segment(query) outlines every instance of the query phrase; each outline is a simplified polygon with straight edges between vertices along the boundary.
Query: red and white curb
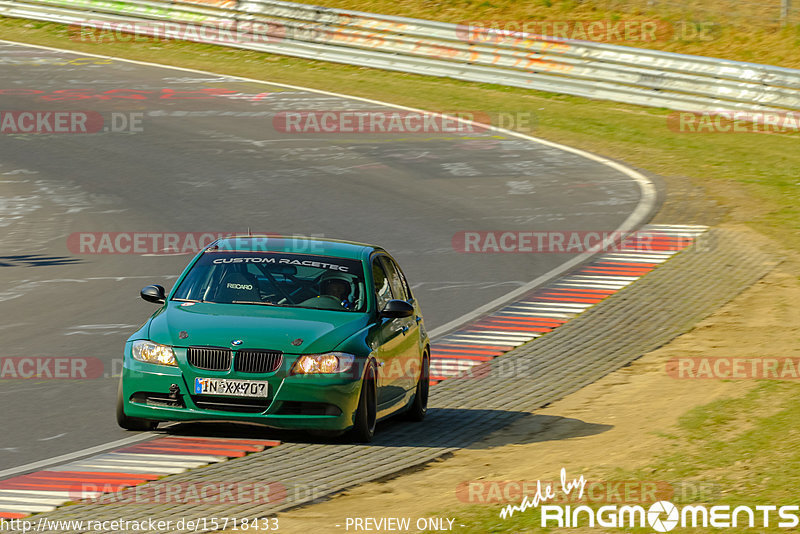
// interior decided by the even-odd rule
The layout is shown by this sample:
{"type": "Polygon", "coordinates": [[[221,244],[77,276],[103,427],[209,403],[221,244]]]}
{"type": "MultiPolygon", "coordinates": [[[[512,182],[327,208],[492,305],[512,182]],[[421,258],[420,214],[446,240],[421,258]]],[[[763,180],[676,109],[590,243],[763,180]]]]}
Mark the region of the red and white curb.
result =
{"type": "Polygon", "coordinates": [[[616,251],[604,254],[590,263],[564,276],[543,288],[537,289],[523,298],[437,340],[431,347],[431,384],[458,376],[469,377],[471,369],[555,329],[582,312],[632,283],[695,242],[696,238],[707,230],[707,226],[681,225],[648,225],[623,242],[616,251]]]}
{"type": "MultiPolygon", "coordinates": [[[[635,281],[692,244],[708,228],[703,226],[648,225],[624,242],[618,251],[604,254],[592,262],[531,293],[525,297],[439,339],[433,344],[431,354],[431,384],[458,376],[483,363],[503,354],[552,330],[635,281]]],[[[143,442],[36,472],[0,481],[0,519],[18,519],[36,513],[52,511],[65,503],[119,491],[170,475],[249,454],[279,445],[279,441],[182,437],[174,436],[143,442]],[[88,488],[103,488],[99,492],[88,488]]]]}
{"type": "Polygon", "coordinates": [[[0,519],[13,519],[22,518],[34,513],[49,512],[68,502],[89,498],[96,498],[106,493],[116,492],[173,474],[182,473],[191,469],[261,451],[267,448],[278,446],[281,442],[265,440],[201,438],[174,436],[151,440],[36,472],[0,481],[0,519]]]}

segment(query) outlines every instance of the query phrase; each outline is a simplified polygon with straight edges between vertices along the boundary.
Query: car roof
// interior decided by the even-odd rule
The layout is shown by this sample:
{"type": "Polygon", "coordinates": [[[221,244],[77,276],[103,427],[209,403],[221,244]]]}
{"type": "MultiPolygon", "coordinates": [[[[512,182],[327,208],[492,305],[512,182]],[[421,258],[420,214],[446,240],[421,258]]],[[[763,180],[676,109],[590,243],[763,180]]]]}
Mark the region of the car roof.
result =
{"type": "Polygon", "coordinates": [[[361,260],[368,258],[373,251],[382,250],[381,248],[373,245],[355,242],[315,237],[299,236],[267,235],[236,235],[219,239],[207,247],[206,251],[216,246],[223,250],[230,250],[254,252],[279,252],[318,255],[361,260]]]}

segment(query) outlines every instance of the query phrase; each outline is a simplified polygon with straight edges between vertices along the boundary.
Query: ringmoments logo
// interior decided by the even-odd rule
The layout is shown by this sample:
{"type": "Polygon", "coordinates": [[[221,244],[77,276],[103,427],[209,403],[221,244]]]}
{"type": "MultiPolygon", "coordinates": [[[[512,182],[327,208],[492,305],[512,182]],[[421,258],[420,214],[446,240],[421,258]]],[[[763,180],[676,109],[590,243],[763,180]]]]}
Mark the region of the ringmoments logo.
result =
{"type": "Polygon", "coordinates": [[[586,488],[586,479],[581,475],[578,479],[567,480],[566,470],[562,468],[561,473],[560,488],[556,488],[555,484],[538,481],[533,496],[525,495],[519,505],[508,505],[503,507],[499,514],[502,519],[509,519],[516,513],[539,507],[542,528],[617,528],[622,529],[641,528],[663,533],[679,528],[706,528],[725,529],[766,528],[795,529],[800,525],[800,506],[796,505],[714,505],[696,504],[680,506],[666,500],[656,502],[646,507],[638,504],[610,505],[593,508],[587,505],[573,505],[545,504],[555,499],[558,490],[567,495],[575,494],[578,500],[582,499],[586,488]]]}

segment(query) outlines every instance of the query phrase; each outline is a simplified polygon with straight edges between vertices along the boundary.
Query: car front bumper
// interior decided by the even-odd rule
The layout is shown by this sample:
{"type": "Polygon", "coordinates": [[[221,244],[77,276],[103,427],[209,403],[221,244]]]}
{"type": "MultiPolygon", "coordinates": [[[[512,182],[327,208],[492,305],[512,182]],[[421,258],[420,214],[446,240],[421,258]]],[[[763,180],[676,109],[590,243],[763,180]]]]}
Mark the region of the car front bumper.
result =
{"type": "MultiPolygon", "coordinates": [[[[122,373],[122,400],[126,416],[157,421],[230,421],[254,423],[282,429],[313,429],[335,431],[345,430],[353,426],[361,388],[361,378],[348,375],[308,375],[270,376],[263,379],[269,386],[269,396],[263,400],[263,406],[245,407],[246,411],[226,408],[223,403],[249,402],[253,404],[258,402],[237,397],[194,395],[194,379],[185,375],[180,368],[143,363],[127,358],[122,373]]],[[[210,373],[209,377],[215,377],[217,373],[210,373]]],[[[238,380],[245,377],[231,377],[238,380]]]]}

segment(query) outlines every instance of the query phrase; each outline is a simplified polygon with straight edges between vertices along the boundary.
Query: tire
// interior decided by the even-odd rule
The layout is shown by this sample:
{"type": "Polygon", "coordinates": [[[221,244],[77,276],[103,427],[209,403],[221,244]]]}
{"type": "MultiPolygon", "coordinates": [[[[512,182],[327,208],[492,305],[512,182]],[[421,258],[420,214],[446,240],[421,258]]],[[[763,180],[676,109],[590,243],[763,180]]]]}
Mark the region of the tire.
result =
{"type": "Polygon", "coordinates": [[[360,443],[367,443],[371,441],[374,435],[377,418],[377,371],[374,363],[370,362],[367,366],[362,384],[357,411],[356,412],[354,425],[349,434],[352,441],[360,443]]]}
{"type": "Polygon", "coordinates": [[[158,422],[140,418],[128,417],[124,412],[124,407],[122,379],[120,379],[118,390],[116,409],[116,417],[118,425],[125,430],[134,431],[147,431],[154,430],[158,427],[158,422]]]}
{"type": "Polygon", "coordinates": [[[421,375],[417,384],[414,398],[412,402],[404,415],[407,420],[418,422],[424,420],[427,412],[427,408],[429,391],[430,369],[430,358],[427,352],[423,353],[421,375]]]}

